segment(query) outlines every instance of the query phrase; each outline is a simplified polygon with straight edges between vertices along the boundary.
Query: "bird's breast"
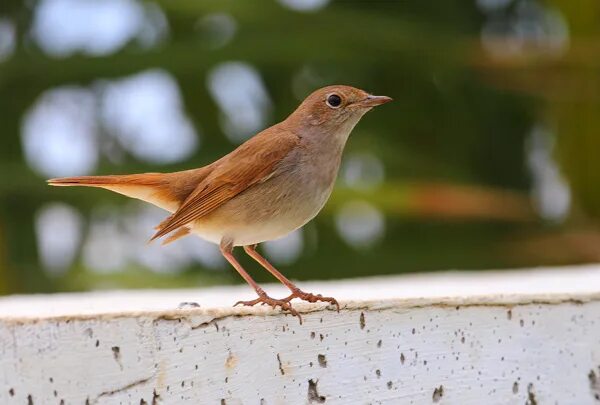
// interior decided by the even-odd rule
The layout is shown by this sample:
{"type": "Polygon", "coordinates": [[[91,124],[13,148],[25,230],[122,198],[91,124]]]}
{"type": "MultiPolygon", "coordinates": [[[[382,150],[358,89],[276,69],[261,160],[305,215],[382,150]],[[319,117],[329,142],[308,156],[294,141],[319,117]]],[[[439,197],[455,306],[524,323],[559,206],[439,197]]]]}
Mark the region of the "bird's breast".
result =
{"type": "Polygon", "coordinates": [[[277,173],[266,181],[253,186],[236,196],[208,215],[197,221],[194,227],[195,233],[218,244],[223,237],[233,239],[234,245],[250,245],[281,237],[302,226],[315,217],[325,204],[332,191],[339,166],[339,157],[334,156],[329,159],[316,159],[312,156],[308,157],[300,150],[283,162],[277,173]]]}

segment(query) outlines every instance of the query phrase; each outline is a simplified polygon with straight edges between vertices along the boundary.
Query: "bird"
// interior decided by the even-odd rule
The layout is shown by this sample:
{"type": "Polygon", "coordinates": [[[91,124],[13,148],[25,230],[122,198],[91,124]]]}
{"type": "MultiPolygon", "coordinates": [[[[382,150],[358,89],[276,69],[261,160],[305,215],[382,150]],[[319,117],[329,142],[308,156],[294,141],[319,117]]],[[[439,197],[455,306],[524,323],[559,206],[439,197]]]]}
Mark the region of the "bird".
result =
{"type": "Polygon", "coordinates": [[[250,301],[238,301],[234,306],[264,304],[286,311],[302,320],[296,309],[292,307],[291,300],[296,298],[313,303],[326,302],[336,307],[339,313],[339,303],[335,298],[304,292],[267,261],[257,250],[258,244],[279,238],[303,226],[315,217],[324,206],[334,187],[344,148],[353,129],[366,112],[374,107],[393,101],[390,97],[372,95],[361,89],[344,85],[332,85],[315,90],[284,120],[256,134],[231,152],[212,163],[200,168],[170,173],[153,173],[55,178],[47,181],[50,186],[78,186],[102,188],[153,204],[169,212],[169,216],[155,228],[156,232],[149,241],[162,238],[165,245],[192,234],[218,245],[223,256],[257,294],[257,298],[250,301]],[[280,299],[269,296],[252,278],[233,255],[234,247],[242,247],[244,251],[290,290],[290,295],[280,299]]]}

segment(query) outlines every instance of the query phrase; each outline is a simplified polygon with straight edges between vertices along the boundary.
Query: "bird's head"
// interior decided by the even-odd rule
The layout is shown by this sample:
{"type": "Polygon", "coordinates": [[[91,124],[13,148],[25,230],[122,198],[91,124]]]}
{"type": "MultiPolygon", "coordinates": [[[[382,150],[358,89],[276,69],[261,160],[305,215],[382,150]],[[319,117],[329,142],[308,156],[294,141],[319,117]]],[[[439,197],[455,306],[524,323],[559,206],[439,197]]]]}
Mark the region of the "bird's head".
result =
{"type": "Polygon", "coordinates": [[[383,96],[375,96],[354,87],[342,85],[332,85],[316,90],[306,98],[287,120],[303,127],[318,127],[319,131],[330,132],[345,132],[349,133],[364,114],[376,106],[392,101],[391,97],[383,96]]]}

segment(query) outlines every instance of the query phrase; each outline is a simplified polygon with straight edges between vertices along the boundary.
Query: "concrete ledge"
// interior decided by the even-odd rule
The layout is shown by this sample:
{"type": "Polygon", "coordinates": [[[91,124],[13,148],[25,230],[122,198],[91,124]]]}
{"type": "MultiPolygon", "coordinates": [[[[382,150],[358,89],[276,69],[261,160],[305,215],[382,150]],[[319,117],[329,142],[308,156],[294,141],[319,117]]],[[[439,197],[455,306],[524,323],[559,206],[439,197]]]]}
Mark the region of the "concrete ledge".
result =
{"type": "MultiPolygon", "coordinates": [[[[214,288],[201,290],[104,292],[45,296],[16,296],[0,298],[0,403],[61,404],[305,404],[426,403],[459,404],[555,403],[594,404],[600,399],[600,266],[583,266],[571,268],[479,273],[451,273],[302,284],[304,289],[338,297],[343,308],[339,314],[323,305],[295,304],[304,315],[303,326],[295,318],[267,308],[230,308],[233,301],[253,297],[246,287],[214,288]],[[175,309],[181,301],[198,301],[201,308],[175,309]]],[[[284,295],[284,289],[267,288],[274,295],[284,295]]]]}

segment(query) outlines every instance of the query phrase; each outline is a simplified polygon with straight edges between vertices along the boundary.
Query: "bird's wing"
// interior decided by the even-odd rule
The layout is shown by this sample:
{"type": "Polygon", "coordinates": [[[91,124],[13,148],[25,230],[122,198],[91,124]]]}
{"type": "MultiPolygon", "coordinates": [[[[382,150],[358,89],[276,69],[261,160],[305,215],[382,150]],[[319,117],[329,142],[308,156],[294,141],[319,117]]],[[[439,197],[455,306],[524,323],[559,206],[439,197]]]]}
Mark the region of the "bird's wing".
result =
{"type": "Polygon", "coordinates": [[[168,234],[206,215],[253,185],[263,182],[277,174],[278,164],[298,145],[299,139],[297,135],[280,127],[272,127],[258,134],[232,152],[211,165],[212,171],[197,187],[183,203],[175,213],[170,216],[158,226],[156,234],[152,237],[151,241],[168,234]]]}

